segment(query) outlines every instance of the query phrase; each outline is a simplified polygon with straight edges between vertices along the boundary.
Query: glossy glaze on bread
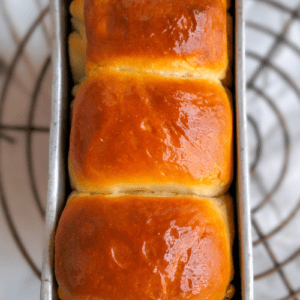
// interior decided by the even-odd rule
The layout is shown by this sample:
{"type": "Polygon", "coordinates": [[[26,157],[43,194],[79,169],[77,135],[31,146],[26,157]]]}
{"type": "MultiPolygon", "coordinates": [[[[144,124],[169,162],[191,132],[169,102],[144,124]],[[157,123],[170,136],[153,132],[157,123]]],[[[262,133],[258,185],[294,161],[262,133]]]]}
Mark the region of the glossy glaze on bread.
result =
{"type": "Polygon", "coordinates": [[[60,289],[59,293],[62,300],[79,299],[95,299],[110,300],[121,299],[132,300],[141,299],[146,300],[201,299],[218,300],[223,299],[233,274],[231,252],[233,232],[231,198],[227,196],[219,199],[212,199],[188,197],[171,197],[125,196],[117,197],[74,195],[68,202],[60,220],[56,235],[56,274],[60,289]]]}
{"type": "Polygon", "coordinates": [[[75,81],[85,83],[74,87],[75,98],[71,133],[69,167],[72,186],[79,191],[120,194],[136,190],[148,190],[178,192],[209,196],[215,196],[227,192],[232,178],[232,113],[230,101],[220,82],[228,67],[226,17],[226,2],[221,0],[182,1],[124,0],[120,1],[112,0],[75,0],[71,6],[73,24],[82,24],[84,6],[87,41],[86,79],[77,67],[82,65],[82,60],[72,58],[85,51],[85,34],[80,25],[75,26],[76,34],[69,38],[71,64],[75,81]],[[190,57],[207,57],[197,66],[189,63],[190,57]],[[222,59],[207,59],[222,51],[222,59]],[[174,50],[175,44],[182,46],[182,53],[174,50]],[[182,65],[187,64],[193,69],[192,73],[182,65]],[[215,65],[222,69],[221,73],[216,69],[215,65]],[[183,48],[189,52],[184,53],[183,48]]]}
{"type": "Polygon", "coordinates": [[[62,300],[216,300],[231,299],[235,291],[230,282],[233,278],[232,247],[234,233],[232,199],[226,194],[232,179],[232,145],[233,115],[230,94],[222,85],[220,80],[225,78],[229,83],[227,32],[227,1],[220,0],[73,0],[70,9],[74,31],[69,37],[69,55],[73,78],[76,85],[72,92],[76,96],[73,104],[69,159],[69,173],[72,186],[77,192],[71,195],[60,219],[55,238],[55,270],[59,288],[59,295],[62,300]]]}
{"type": "Polygon", "coordinates": [[[74,189],[85,192],[120,193],[127,191],[141,190],[169,191],[213,196],[224,192],[230,184],[232,177],[232,114],[231,103],[225,90],[216,82],[204,79],[172,78],[163,76],[122,72],[105,70],[104,72],[94,72],[83,85],[78,93],[74,104],[70,145],[70,172],[74,189]]]}
{"type": "Polygon", "coordinates": [[[191,74],[214,76],[220,78],[224,77],[228,62],[227,53],[226,8],[226,0],[185,0],[146,0],[142,1],[122,0],[87,0],[85,6],[85,18],[88,44],[87,53],[87,72],[100,66],[125,66],[136,69],[150,69],[155,71],[174,72],[187,72],[191,74]]]}

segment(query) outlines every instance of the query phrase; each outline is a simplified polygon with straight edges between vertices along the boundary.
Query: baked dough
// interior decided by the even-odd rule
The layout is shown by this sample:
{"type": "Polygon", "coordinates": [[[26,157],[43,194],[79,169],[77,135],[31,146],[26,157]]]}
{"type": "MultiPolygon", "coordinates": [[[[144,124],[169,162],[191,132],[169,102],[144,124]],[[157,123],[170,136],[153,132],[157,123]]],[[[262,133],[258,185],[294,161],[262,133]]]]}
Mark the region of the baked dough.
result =
{"type": "Polygon", "coordinates": [[[80,195],[74,194],[69,200],[63,212],[56,232],[55,261],[56,276],[59,286],[59,295],[62,300],[111,300],[132,299],[155,300],[160,299],[221,300],[232,291],[231,281],[233,273],[231,249],[234,230],[231,198],[227,196],[214,199],[187,197],[176,197],[136,196],[130,195],[118,197],[95,195],[80,195]]]}
{"type": "Polygon", "coordinates": [[[72,92],[76,96],[73,105],[69,158],[69,172],[72,186],[77,192],[71,195],[59,221],[55,239],[55,271],[59,287],[58,292],[61,300],[184,300],[216,300],[231,299],[235,289],[230,282],[233,278],[232,247],[234,234],[232,200],[226,193],[232,180],[232,138],[233,116],[230,93],[221,84],[229,85],[231,80],[229,63],[231,56],[231,23],[226,10],[229,4],[223,0],[73,0],[70,7],[74,32],[69,37],[69,57],[75,86],[72,92]]]}
{"type": "Polygon", "coordinates": [[[219,82],[205,79],[178,78],[147,74],[140,74],[106,70],[93,72],[81,87],[74,102],[71,131],[69,168],[72,185],[77,191],[107,194],[111,193],[120,194],[137,190],[175,192],[211,196],[222,194],[228,189],[232,179],[232,112],[231,103],[226,92],[219,82]]]}

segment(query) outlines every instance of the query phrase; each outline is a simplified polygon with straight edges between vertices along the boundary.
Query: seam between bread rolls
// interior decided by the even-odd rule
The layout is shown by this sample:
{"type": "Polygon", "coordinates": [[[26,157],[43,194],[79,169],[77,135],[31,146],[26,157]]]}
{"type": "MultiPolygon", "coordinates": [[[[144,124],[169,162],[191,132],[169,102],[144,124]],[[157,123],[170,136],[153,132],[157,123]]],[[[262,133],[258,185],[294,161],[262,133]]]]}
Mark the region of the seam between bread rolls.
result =
{"type": "Polygon", "coordinates": [[[201,79],[205,79],[210,80],[214,82],[216,82],[223,86],[222,82],[220,81],[223,79],[215,75],[209,75],[202,73],[196,73],[168,71],[162,71],[157,69],[137,68],[132,67],[124,65],[125,66],[114,67],[116,66],[97,66],[99,67],[93,69],[88,75],[89,77],[93,72],[97,73],[98,71],[107,70],[116,71],[120,72],[136,74],[136,75],[141,74],[139,75],[145,74],[158,75],[163,77],[176,78],[182,78],[201,79]]]}

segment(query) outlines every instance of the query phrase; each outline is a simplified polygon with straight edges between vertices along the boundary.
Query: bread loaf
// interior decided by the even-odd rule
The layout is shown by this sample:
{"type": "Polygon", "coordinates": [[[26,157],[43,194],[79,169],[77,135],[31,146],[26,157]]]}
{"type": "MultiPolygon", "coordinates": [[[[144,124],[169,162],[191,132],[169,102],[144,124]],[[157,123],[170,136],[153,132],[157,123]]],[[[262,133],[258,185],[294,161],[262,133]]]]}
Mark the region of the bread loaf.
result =
{"type": "Polygon", "coordinates": [[[71,195],[60,219],[55,238],[55,270],[59,288],[59,295],[62,300],[129,300],[133,299],[154,300],[204,300],[216,300],[231,299],[235,290],[230,283],[233,277],[232,246],[234,234],[232,200],[226,193],[232,180],[233,142],[232,136],[233,116],[230,92],[220,82],[230,82],[228,63],[227,26],[227,1],[220,0],[73,0],[70,9],[74,31],[69,37],[69,57],[75,86],[72,93],[76,95],[73,105],[69,157],[69,170],[71,185],[76,192],[71,195]]]}

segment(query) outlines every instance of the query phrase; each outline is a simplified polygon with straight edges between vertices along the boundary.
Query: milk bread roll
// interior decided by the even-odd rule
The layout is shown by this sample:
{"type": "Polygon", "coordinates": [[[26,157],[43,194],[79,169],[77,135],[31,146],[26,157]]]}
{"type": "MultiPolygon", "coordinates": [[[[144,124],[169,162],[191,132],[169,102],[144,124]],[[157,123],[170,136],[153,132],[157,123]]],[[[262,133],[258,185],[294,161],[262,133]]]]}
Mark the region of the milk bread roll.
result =
{"type": "MultiPolygon", "coordinates": [[[[176,63],[172,62],[172,66],[166,67],[166,63],[162,61],[163,67],[159,65],[155,66],[150,60],[145,64],[146,58],[140,58],[139,64],[137,63],[138,59],[132,57],[129,62],[123,62],[122,59],[118,65],[116,60],[110,63],[106,64],[103,62],[94,65],[94,67],[88,67],[88,69],[98,68],[100,66],[106,65],[110,66],[114,65],[117,69],[121,68],[141,69],[156,72],[162,72],[170,75],[171,74],[179,76],[210,76],[214,78],[222,79],[222,83],[227,86],[232,84],[232,76],[230,66],[231,66],[230,62],[232,58],[232,18],[228,13],[226,14],[227,22],[225,27],[227,31],[226,42],[228,50],[226,54],[225,48],[227,47],[219,45],[219,49],[222,49],[224,55],[228,57],[221,73],[215,70],[209,71],[210,67],[208,67],[208,72],[198,67],[196,69],[192,66],[192,72],[188,71],[191,67],[188,62],[180,61],[182,62],[176,63]],[[186,69],[180,67],[182,64],[188,65],[186,69]],[[179,70],[176,66],[179,65],[179,70]]],[[[74,29],[81,37],[80,45],[78,47],[78,43],[74,43],[74,39],[69,41],[69,49],[72,73],[74,81],[77,83],[84,77],[81,75],[78,80],[78,73],[81,74],[85,74],[85,68],[82,63],[86,58],[86,32],[84,22],[84,0],[73,0],[70,6],[70,12],[72,16],[72,24],[74,29]],[[84,47],[84,52],[81,57],[76,56],[77,51],[81,51],[82,47],[84,47]]],[[[100,3],[93,3],[87,2],[86,8],[87,7],[93,8],[95,6],[100,5],[102,1],[96,0],[100,3]]],[[[92,23],[97,26],[102,22],[97,17],[97,20],[92,23]]],[[[192,34],[200,36],[198,30],[202,29],[198,26],[197,30],[192,34]]],[[[152,49],[153,45],[151,41],[149,41],[150,46],[148,50],[155,51],[152,49]]],[[[227,9],[230,5],[230,1],[227,1],[227,9]]],[[[166,4],[161,3],[155,5],[162,6],[166,4]]],[[[211,41],[213,40],[211,33],[209,34],[211,41]]],[[[184,60],[184,55],[178,55],[184,60]]],[[[206,7],[204,1],[201,6],[206,7]]],[[[189,37],[192,30],[191,27],[189,31],[189,37]]],[[[117,5],[112,3],[108,5],[114,6],[117,5]]],[[[190,37],[189,44],[193,43],[190,37]]],[[[222,17],[224,14],[224,9],[222,9],[222,17]]],[[[117,3],[118,7],[123,3],[117,3]]],[[[176,25],[172,30],[176,31],[176,25]]],[[[132,40],[128,35],[126,38],[132,40]]],[[[180,32],[180,25],[177,31],[180,32]]],[[[93,10],[93,15],[97,16],[93,10]]],[[[216,14],[218,19],[220,14],[216,14]]],[[[187,29],[187,25],[185,25],[184,29],[187,29]]],[[[201,48],[205,45],[201,43],[201,48]]],[[[207,29],[207,34],[210,32],[207,29]]],[[[224,31],[221,32],[224,36],[224,31]]],[[[129,42],[125,47],[130,44],[129,42]]],[[[99,52],[97,55],[101,55],[99,52]]],[[[218,42],[215,43],[217,46],[218,42]]]]}
{"type": "Polygon", "coordinates": [[[189,197],[155,196],[139,196],[129,195],[120,197],[95,195],[73,195],[69,200],[60,219],[56,234],[55,254],[55,263],[56,275],[59,286],[59,295],[62,300],[92,300],[96,299],[107,300],[134,300],[138,299],[149,300],[165,299],[214,300],[230,299],[234,288],[230,284],[233,274],[232,257],[231,250],[234,231],[233,224],[232,202],[229,196],[213,199],[189,197]]]}
{"type": "Polygon", "coordinates": [[[101,66],[112,66],[118,68],[127,68],[135,70],[145,69],[168,74],[178,73],[179,77],[183,74],[191,76],[205,76],[221,79],[225,77],[228,64],[227,49],[226,12],[226,0],[146,0],[142,1],[126,0],[85,0],[85,20],[88,45],[86,67],[87,73],[101,66]]]}
{"type": "Polygon", "coordinates": [[[93,72],[81,87],[74,101],[71,132],[69,168],[72,185],[77,191],[97,193],[123,193],[139,190],[175,192],[211,196],[218,195],[226,191],[231,183],[232,175],[232,111],[230,99],[222,86],[215,80],[168,77],[144,73],[139,74],[107,70],[93,72]]]}

